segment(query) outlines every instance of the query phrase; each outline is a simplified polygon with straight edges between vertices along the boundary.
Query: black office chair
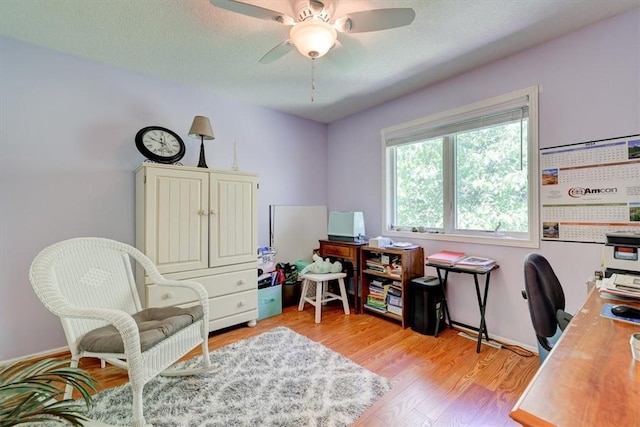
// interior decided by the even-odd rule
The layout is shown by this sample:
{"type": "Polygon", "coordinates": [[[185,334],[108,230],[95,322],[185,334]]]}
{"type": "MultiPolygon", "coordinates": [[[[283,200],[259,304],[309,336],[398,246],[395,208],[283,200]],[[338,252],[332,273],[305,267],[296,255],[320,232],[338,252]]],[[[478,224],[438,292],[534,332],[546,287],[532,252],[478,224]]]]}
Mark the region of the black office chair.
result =
{"type": "MultiPolygon", "coordinates": [[[[564,311],[565,307],[565,297],[562,287],[549,262],[542,255],[531,253],[524,258],[524,268],[525,288],[522,292],[523,298],[527,300],[531,318],[537,339],[541,347],[549,352],[554,344],[548,340],[555,336],[559,328],[563,332],[573,316],[564,311]]],[[[544,357],[541,353],[541,362],[544,357]]]]}

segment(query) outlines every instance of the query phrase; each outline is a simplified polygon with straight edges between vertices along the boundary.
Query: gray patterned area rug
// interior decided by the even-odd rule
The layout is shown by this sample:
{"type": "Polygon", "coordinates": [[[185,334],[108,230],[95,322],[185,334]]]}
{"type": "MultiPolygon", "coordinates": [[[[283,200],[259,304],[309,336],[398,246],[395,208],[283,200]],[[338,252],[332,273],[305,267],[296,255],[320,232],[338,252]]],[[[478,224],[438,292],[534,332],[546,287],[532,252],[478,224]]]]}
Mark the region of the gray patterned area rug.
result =
{"type": "MultiPolygon", "coordinates": [[[[354,421],[390,388],[389,380],[367,370],[345,357],[285,327],[278,327],[264,333],[226,346],[210,353],[211,362],[219,368],[210,373],[188,377],[158,377],[146,385],[144,391],[144,408],[146,421],[156,427],[169,426],[262,426],[345,426],[354,421]]],[[[120,425],[131,425],[131,393],[128,384],[98,393],[90,417],[101,422],[120,425]]],[[[196,358],[182,364],[191,366],[197,364],[196,358]]]]}

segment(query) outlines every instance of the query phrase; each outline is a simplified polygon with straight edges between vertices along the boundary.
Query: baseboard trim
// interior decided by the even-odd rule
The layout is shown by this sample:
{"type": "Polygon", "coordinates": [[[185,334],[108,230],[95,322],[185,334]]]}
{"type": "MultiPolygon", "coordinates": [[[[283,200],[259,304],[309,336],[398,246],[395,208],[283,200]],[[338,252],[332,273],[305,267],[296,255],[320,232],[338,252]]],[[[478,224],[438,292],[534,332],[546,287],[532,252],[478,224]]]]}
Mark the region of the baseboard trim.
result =
{"type": "MultiPolygon", "coordinates": [[[[491,333],[490,338],[490,342],[487,342],[483,337],[482,343],[498,348],[502,347],[505,345],[510,345],[520,347],[538,355],[538,348],[513,340],[500,336],[491,333]]],[[[477,341],[477,331],[475,330],[463,327],[455,324],[454,329],[462,332],[466,337],[477,341]]]]}
{"type": "MultiPolygon", "coordinates": [[[[500,349],[504,347],[502,344],[494,340],[488,341],[484,338],[482,338],[481,343],[492,347],[500,349]]],[[[477,342],[477,337],[463,331],[459,331],[458,334],[460,336],[466,338],[475,342],[477,342]]]]}
{"type": "Polygon", "coordinates": [[[0,366],[5,366],[21,361],[34,359],[34,360],[46,358],[51,357],[57,357],[66,353],[70,357],[70,350],[68,346],[64,346],[59,348],[48,350],[19,357],[5,360],[0,360],[0,366]]]}

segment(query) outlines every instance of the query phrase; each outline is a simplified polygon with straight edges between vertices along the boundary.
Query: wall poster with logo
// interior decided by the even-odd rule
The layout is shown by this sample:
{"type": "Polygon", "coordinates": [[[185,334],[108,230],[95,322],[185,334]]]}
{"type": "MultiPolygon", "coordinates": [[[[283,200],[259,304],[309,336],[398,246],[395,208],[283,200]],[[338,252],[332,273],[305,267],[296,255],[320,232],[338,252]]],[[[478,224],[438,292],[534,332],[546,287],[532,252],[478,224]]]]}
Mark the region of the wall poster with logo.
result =
{"type": "Polygon", "coordinates": [[[628,136],[540,149],[540,187],[542,240],[601,243],[606,243],[606,232],[631,232],[640,233],[640,134],[628,136]]]}

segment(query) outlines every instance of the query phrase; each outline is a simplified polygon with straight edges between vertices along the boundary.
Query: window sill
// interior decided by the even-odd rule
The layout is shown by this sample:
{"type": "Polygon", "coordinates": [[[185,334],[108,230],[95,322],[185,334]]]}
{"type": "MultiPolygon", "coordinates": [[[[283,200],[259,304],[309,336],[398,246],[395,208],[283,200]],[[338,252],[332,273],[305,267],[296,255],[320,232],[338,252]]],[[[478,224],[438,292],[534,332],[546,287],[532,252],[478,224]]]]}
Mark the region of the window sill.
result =
{"type": "Polygon", "coordinates": [[[538,239],[532,240],[514,238],[509,236],[497,236],[489,235],[485,236],[475,235],[451,234],[428,232],[409,232],[387,231],[383,236],[391,238],[395,241],[406,240],[419,240],[442,241],[458,242],[499,246],[530,248],[539,248],[539,243],[538,239]]]}

